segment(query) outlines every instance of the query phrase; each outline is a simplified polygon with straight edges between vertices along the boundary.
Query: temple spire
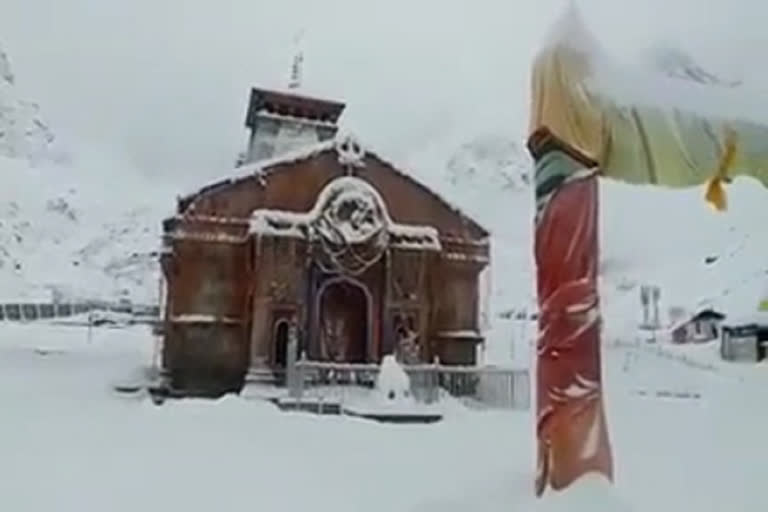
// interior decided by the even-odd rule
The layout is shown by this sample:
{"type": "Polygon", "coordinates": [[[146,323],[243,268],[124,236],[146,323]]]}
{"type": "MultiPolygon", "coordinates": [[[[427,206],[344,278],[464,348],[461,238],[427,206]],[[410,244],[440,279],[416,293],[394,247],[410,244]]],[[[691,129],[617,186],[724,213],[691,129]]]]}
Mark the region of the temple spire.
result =
{"type": "Polygon", "coordinates": [[[295,49],[292,65],[290,79],[288,87],[290,89],[297,89],[301,86],[303,75],[303,63],[304,57],[302,47],[303,38],[305,33],[305,29],[301,29],[294,37],[293,42],[295,49]]]}

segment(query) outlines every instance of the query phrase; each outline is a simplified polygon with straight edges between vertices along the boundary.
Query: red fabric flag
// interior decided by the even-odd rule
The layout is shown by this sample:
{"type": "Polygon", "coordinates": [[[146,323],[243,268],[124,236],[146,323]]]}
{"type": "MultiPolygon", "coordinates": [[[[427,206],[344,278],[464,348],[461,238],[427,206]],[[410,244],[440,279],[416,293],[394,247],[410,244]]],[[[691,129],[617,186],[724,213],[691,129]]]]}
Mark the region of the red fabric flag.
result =
{"type": "Polygon", "coordinates": [[[597,277],[598,263],[598,179],[587,160],[551,138],[535,134],[528,146],[536,159],[536,183],[537,205],[535,244],[539,314],[539,337],[537,345],[537,426],[538,460],[536,493],[541,496],[548,487],[558,490],[564,489],[580,477],[591,472],[601,473],[611,480],[613,472],[611,451],[603,403],[600,350],[600,319],[597,277]]]}

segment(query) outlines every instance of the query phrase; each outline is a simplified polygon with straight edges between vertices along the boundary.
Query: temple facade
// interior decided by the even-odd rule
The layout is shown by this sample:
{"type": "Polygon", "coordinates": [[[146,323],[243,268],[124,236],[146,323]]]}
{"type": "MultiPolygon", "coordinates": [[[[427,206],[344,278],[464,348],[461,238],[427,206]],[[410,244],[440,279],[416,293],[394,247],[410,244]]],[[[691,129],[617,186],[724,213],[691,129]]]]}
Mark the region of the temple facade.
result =
{"type": "MultiPolygon", "coordinates": [[[[316,130],[317,141],[290,148],[273,146],[271,157],[257,135],[248,145],[253,161],[240,167],[236,176],[214,183],[178,200],[176,215],[165,221],[162,266],[165,283],[163,368],[175,388],[191,393],[216,393],[239,390],[248,375],[268,378],[286,365],[289,332],[297,332],[299,352],[314,360],[354,363],[377,363],[387,354],[395,353],[407,364],[439,358],[444,364],[474,364],[477,346],[484,341],[479,328],[479,275],[489,263],[489,235],[486,230],[427,187],[365,147],[353,137],[336,135],[335,118],[322,118],[335,127],[329,131],[316,130]]],[[[301,119],[302,111],[292,110],[289,116],[314,127],[314,119],[301,119]]]]}

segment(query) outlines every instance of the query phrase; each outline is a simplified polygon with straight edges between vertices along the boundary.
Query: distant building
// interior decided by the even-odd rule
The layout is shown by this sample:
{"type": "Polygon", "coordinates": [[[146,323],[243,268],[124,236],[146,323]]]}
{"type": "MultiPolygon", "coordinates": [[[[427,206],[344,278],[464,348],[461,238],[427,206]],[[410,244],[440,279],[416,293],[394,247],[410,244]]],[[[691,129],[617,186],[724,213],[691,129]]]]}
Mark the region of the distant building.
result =
{"type": "Polygon", "coordinates": [[[430,362],[437,356],[443,364],[475,365],[477,346],[483,342],[479,322],[479,275],[489,262],[489,232],[434,192],[350,137],[336,137],[336,122],[343,109],[343,104],[254,89],[249,103],[247,121],[252,136],[243,162],[256,162],[240,168],[241,175],[213,183],[178,201],[176,215],[164,221],[164,249],[161,261],[166,286],[162,367],[173,388],[187,394],[217,394],[240,389],[246,380],[266,380],[285,369],[290,328],[296,327],[299,351],[312,360],[352,363],[379,363],[384,356],[395,353],[410,362],[430,362]]]}
{"type": "Polygon", "coordinates": [[[750,317],[731,320],[724,322],[721,328],[722,332],[721,339],[721,357],[726,360],[748,362],[756,362],[766,359],[768,344],[768,313],[759,313],[750,317]]]}
{"type": "Polygon", "coordinates": [[[699,312],[693,316],[682,320],[673,325],[670,330],[671,334],[672,342],[680,344],[689,343],[702,343],[717,340],[719,336],[719,331],[720,323],[725,319],[725,315],[711,309],[706,309],[699,312]]]}

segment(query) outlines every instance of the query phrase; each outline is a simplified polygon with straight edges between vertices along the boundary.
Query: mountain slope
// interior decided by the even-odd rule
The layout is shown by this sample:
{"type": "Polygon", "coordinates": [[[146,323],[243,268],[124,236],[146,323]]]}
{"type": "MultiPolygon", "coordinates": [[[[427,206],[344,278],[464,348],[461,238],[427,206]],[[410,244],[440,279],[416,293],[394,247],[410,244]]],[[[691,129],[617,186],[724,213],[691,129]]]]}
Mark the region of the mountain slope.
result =
{"type": "Polygon", "coordinates": [[[52,156],[54,137],[53,133],[41,118],[39,105],[24,99],[16,91],[15,80],[8,57],[0,47],[0,155],[12,158],[23,158],[35,161],[44,158],[52,156]]]}
{"type": "Polygon", "coordinates": [[[158,273],[156,251],[159,244],[159,225],[173,194],[156,182],[150,182],[136,169],[91,151],[63,159],[52,132],[44,122],[37,104],[23,99],[17,88],[8,57],[0,49],[0,300],[49,299],[52,292],[75,299],[128,297],[143,302],[156,300],[158,273]]]}
{"type": "Polygon", "coordinates": [[[126,296],[141,302],[156,300],[158,272],[156,253],[159,246],[160,221],[168,212],[166,205],[172,205],[171,193],[138,177],[136,171],[110,164],[40,165],[33,168],[26,161],[0,157],[0,171],[4,185],[0,194],[0,300],[49,297],[51,289],[73,298],[112,298],[126,296]],[[112,176],[99,174],[111,167],[112,176]]]}
{"type": "Polygon", "coordinates": [[[733,87],[738,85],[742,82],[735,80],[726,80],[721,77],[716,75],[705,69],[694,60],[691,56],[676,48],[658,45],[648,51],[646,57],[652,68],[672,78],[682,79],[699,83],[705,85],[727,87],[733,87]]]}

